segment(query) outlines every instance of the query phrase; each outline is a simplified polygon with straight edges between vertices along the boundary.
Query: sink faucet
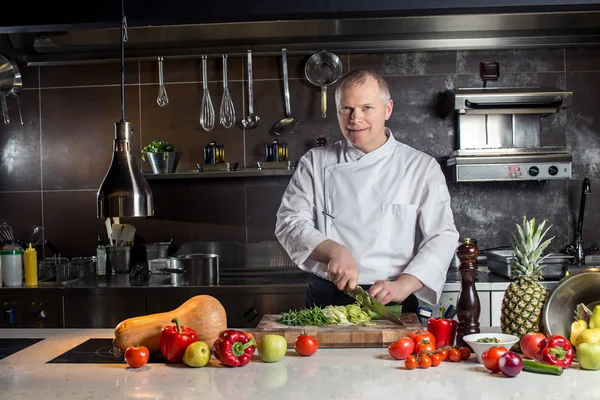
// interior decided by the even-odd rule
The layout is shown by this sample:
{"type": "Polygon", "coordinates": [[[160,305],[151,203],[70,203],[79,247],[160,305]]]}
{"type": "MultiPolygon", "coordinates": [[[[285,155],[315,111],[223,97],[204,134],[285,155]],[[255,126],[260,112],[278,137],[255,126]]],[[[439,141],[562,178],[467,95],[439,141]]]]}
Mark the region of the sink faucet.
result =
{"type": "Polygon", "coordinates": [[[585,265],[585,256],[597,252],[599,248],[594,244],[584,250],[582,231],[585,207],[586,196],[591,193],[590,181],[587,177],[583,179],[581,196],[579,214],[577,229],[574,244],[570,244],[565,247],[565,252],[575,257],[573,264],[581,265],[585,265]]]}

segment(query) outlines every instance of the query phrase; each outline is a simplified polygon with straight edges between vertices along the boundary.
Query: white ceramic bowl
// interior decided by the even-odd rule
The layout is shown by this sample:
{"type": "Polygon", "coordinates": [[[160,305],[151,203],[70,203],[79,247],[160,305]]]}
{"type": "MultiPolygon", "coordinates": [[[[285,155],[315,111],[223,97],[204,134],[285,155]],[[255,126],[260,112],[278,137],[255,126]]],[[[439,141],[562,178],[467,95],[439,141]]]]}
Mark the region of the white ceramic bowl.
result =
{"type": "Polygon", "coordinates": [[[497,346],[504,347],[510,350],[513,345],[519,342],[519,338],[516,336],[508,334],[496,333],[479,333],[477,334],[472,334],[464,336],[463,339],[473,350],[476,354],[477,360],[478,363],[482,363],[482,355],[484,351],[492,347],[497,346]],[[496,338],[501,342],[497,343],[493,343],[477,342],[477,340],[483,338],[496,338]]]}

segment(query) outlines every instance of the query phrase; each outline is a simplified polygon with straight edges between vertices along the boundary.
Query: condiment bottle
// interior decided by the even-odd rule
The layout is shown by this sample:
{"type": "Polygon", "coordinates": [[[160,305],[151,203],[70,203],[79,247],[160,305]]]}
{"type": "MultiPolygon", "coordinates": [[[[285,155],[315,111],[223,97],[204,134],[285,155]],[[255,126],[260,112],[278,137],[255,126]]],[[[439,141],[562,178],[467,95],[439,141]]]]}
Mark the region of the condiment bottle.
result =
{"type": "Polygon", "coordinates": [[[103,242],[101,235],[98,235],[98,245],[96,255],[97,259],[96,272],[96,280],[105,280],[107,276],[107,250],[103,242]]]}
{"type": "Polygon", "coordinates": [[[37,253],[35,249],[33,248],[30,242],[29,245],[24,254],[25,276],[25,287],[38,287],[38,272],[37,253]]]}
{"type": "Polygon", "coordinates": [[[3,282],[4,286],[15,287],[22,286],[23,282],[23,251],[15,249],[16,250],[1,250],[0,253],[2,257],[2,268],[3,282]]]}

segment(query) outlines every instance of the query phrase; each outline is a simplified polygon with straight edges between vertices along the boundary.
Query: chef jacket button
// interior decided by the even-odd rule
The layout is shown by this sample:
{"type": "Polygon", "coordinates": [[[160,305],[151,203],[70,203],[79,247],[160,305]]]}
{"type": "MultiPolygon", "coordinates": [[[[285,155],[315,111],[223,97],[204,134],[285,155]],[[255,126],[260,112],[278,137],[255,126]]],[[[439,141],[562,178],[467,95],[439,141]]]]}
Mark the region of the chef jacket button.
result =
{"type": "Polygon", "coordinates": [[[331,169],[328,169],[327,172],[331,173],[331,169]]]}
{"type": "Polygon", "coordinates": [[[334,226],[332,222],[330,225],[330,227],[333,227],[334,226]]]}
{"type": "Polygon", "coordinates": [[[331,195],[330,194],[329,199],[332,199],[333,196],[331,195]]]}

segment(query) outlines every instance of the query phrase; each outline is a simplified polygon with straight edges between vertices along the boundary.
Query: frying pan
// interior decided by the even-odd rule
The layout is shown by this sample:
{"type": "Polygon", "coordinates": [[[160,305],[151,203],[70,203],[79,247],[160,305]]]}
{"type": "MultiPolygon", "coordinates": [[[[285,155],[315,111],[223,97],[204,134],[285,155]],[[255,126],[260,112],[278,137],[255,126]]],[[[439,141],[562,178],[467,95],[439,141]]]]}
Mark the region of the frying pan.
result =
{"type": "Polygon", "coordinates": [[[322,118],[326,118],[327,90],[327,86],[333,85],[340,77],[343,71],[343,67],[339,57],[330,52],[323,50],[312,55],[307,62],[305,66],[305,75],[310,83],[321,88],[321,114],[322,118]]]}

